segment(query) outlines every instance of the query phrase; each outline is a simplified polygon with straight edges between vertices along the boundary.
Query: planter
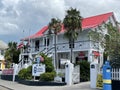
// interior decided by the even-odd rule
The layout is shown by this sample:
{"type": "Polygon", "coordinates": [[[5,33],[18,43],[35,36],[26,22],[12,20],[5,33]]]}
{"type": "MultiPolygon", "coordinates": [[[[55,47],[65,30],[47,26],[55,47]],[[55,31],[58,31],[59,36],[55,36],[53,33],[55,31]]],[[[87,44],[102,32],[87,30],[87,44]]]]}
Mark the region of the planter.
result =
{"type": "Polygon", "coordinates": [[[54,82],[50,81],[52,82],[39,81],[34,81],[24,80],[20,80],[17,82],[25,85],[36,86],[61,86],[66,85],[66,83],[62,83],[58,82],[60,83],[56,82],[54,82]]]}
{"type": "MultiPolygon", "coordinates": [[[[12,81],[13,79],[13,75],[1,75],[1,79],[4,80],[12,81]]],[[[19,79],[17,74],[15,77],[15,81],[18,81],[19,79]]]]}

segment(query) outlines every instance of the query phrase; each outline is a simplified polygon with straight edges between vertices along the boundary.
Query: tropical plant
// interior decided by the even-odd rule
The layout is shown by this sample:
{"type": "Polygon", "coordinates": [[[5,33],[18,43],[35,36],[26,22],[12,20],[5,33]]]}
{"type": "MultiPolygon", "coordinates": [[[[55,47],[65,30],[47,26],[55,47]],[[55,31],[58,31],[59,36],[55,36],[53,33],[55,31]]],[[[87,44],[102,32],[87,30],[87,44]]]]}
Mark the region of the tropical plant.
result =
{"type": "Polygon", "coordinates": [[[32,66],[27,67],[29,68],[24,68],[19,71],[18,76],[20,79],[27,80],[31,80],[32,78],[32,66]]]}
{"type": "Polygon", "coordinates": [[[17,43],[15,42],[9,42],[8,44],[8,48],[5,53],[5,58],[6,62],[9,62],[6,64],[14,63],[18,63],[19,58],[20,50],[17,49],[17,43]]]}
{"type": "Polygon", "coordinates": [[[46,72],[54,72],[54,67],[52,63],[52,59],[53,58],[49,57],[43,53],[40,53],[40,54],[44,59],[44,61],[42,63],[46,65],[45,68],[46,66],[46,72]]]}
{"type": "Polygon", "coordinates": [[[104,24],[104,28],[106,28],[108,32],[106,32],[108,33],[104,35],[102,31],[104,29],[100,27],[99,26],[99,31],[94,30],[96,31],[91,31],[89,34],[89,35],[92,39],[93,40],[95,41],[93,42],[99,42],[100,43],[100,47],[101,45],[103,49],[104,47],[104,59],[108,59],[107,58],[109,55],[109,60],[110,60],[112,65],[115,66],[120,66],[120,60],[119,62],[120,56],[120,51],[119,53],[120,49],[119,51],[120,47],[119,48],[120,44],[120,34],[118,28],[111,23],[106,23],[108,24],[104,24]]]}
{"type": "Polygon", "coordinates": [[[72,63],[72,56],[74,45],[74,40],[77,39],[78,36],[80,31],[82,31],[82,27],[81,23],[82,21],[82,17],[80,16],[80,12],[78,10],[71,8],[68,10],[67,9],[67,13],[63,21],[64,26],[65,30],[65,34],[64,34],[67,39],[68,37],[70,47],[71,49],[71,59],[70,59],[72,63]]]}
{"type": "Polygon", "coordinates": [[[83,61],[79,63],[80,67],[80,80],[81,82],[85,81],[89,81],[90,79],[90,63],[86,61],[83,61]]]}
{"type": "Polygon", "coordinates": [[[40,80],[43,81],[53,81],[55,76],[55,72],[47,72],[40,75],[40,80]]]}
{"type": "Polygon", "coordinates": [[[43,60],[42,64],[45,64],[46,70],[46,72],[40,75],[40,80],[43,81],[50,81],[54,80],[55,75],[56,77],[56,71],[55,73],[54,67],[52,63],[52,59],[53,58],[49,57],[43,53],[40,53],[40,55],[44,58],[44,62],[43,60]]]}
{"type": "Polygon", "coordinates": [[[60,19],[52,18],[48,26],[49,31],[48,32],[49,36],[50,34],[54,34],[54,41],[55,55],[55,60],[56,64],[55,62],[56,68],[57,70],[58,66],[58,62],[57,57],[56,44],[56,39],[57,35],[61,30],[62,25],[61,24],[61,20],[60,19]]]}

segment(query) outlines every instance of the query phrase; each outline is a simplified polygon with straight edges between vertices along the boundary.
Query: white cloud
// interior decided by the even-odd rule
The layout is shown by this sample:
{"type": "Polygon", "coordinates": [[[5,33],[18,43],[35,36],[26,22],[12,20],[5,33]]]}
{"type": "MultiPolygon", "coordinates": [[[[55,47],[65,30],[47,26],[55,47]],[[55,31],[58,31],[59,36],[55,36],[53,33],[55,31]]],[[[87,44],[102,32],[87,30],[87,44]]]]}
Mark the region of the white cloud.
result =
{"type": "Polygon", "coordinates": [[[11,23],[7,22],[9,23],[0,23],[0,26],[3,26],[1,27],[0,28],[0,34],[3,35],[7,35],[11,33],[13,35],[17,33],[18,32],[17,29],[18,31],[18,26],[15,24],[11,23]]]}
{"type": "MultiPolygon", "coordinates": [[[[81,0],[0,0],[0,35],[5,35],[9,34],[10,37],[10,34],[13,38],[15,36],[19,37],[15,39],[22,38],[23,36],[23,30],[25,31],[24,33],[26,36],[29,35],[29,31],[31,31],[31,34],[36,32],[45,25],[47,25],[52,17],[57,17],[61,19],[63,19],[65,14],[65,12],[68,8],[73,7],[78,9],[79,11],[80,9],[81,14],[83,17],[92,16],[98,14],[109,12],[114,12],[117,19],[118,20],[120,21],[120,9],[119,5],[120,1],[118,0],[81,0]]],[[[8,37],[7,39],[9,40],[8,37]]]]}

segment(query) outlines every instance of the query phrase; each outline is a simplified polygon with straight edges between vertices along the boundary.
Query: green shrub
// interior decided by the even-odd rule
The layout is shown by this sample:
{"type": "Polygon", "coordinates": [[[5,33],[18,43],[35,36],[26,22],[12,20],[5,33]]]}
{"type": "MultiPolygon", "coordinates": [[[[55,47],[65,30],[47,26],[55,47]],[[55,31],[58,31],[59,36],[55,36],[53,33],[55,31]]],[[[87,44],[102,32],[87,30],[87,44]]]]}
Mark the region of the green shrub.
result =
{"type": "Polygon", "coordinates": [[[25,73],[27,72],[25,68],[23,69],[21,69],[18,74],[18,77],[21,79],[25,79],[26,77],[25,73]]]}
{"type": "Polygon", "coordinates": [[[31,80],[32,78],[32,66],[29,66],[29,67],[25,69],[25,68],[20,70],[18,74],[18,77],[21,79],[27,80],[31,80]]]}
{"type": "Polygon", "coordinates": [[[54,73],[56,72],[47,72],[40,75],[40,80],[43,81],[53,81],[56,74],[54,73]]]}
{"type": "Polygon", "coordinates": [[[48,55],[46,55],[42,53],[40,55],[44,58],[44,62],[41,62],[46,65],[46,72],[53,72],[54,71],[54,67],[52,63],[52,58],[47,56],[48,55]]]}
{"type": "Polygon", "coordinates": [[[80,77],[81,81],[89,81],[90,79],[90,63],[86,61],[82,61],[81,63],[80,61],[80,77]]]}

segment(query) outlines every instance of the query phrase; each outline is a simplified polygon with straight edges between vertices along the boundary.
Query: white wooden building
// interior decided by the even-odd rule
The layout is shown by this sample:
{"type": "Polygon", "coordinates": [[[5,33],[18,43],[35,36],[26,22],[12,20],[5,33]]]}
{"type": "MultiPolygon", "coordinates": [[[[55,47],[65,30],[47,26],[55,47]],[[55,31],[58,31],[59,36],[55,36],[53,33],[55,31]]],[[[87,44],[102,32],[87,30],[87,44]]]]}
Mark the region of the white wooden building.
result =
{"type": "MultiPolygon", "coordinates": [[[[79,35],[77,40],[75,40],[73,51],[73,59],[72,63],[76,63],[76,59],[79,60],[85,60],[89,62],[95,62],[100,63],[101,66],[103,63],[103,54],[104,50],[99,44],[99,43],[94,42],[88,35],[88,33],[92,30],[98,30],[99,32],[99,26],[102,27],[103,31],[102,29],[103,34],[107,34],[107,30],[104,26],[103,23],[107,23],[110,22],[114,24],[112,25],[116,25],[116,21],[113,13],[112,12],[108,13],[107,13],[90,17],[86,18],[83,18],[82,25],[82,31],[79,35]]],[[[30,45],[29,47],[25,49],[26,48],[21,48],[21,53],[19,57],[19,67],[21,68],[26,66],[24,65],[31,65],[32,61],[36,54],[42,52],[49,55],[48,56],[53,58],[53,63],[55,67],[55,59],[54,54],[55,56],[54,43],[54,35],[49,36],[47,35],[48,27],[49,26],[45,26],[36,33],[32,35],[22,39],[22,41],[26,41],[29,42],[30,40],[30,45]]],[[[61,32],[58,34],[57,39],[57,56],[58,56],[57,60],[59,60],[58,66],[60,67],[58,68],[62,68],[64,67],[60,64],[60,60],[63,59],[69,59],[70,61],[70,54],[69,41],[64,36],[64,26],[62,26],[61,32]]]]}

